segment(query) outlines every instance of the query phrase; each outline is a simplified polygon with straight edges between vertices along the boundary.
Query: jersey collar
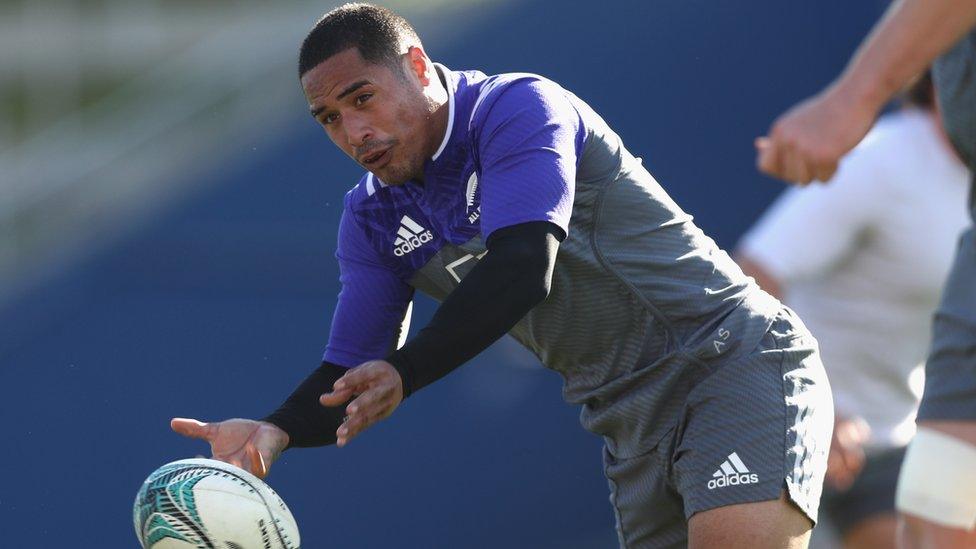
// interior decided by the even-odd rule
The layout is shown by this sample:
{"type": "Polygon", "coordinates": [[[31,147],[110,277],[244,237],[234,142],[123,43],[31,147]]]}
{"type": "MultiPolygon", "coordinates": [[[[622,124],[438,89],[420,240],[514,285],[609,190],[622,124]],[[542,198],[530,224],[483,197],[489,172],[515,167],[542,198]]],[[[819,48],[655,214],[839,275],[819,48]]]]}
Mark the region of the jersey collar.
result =
{"type": "Polygon", "coordinates": [[[453,130],[455,113],[455,96],[457,85],[454,80],[452,71],[443,65],[438,63],[434,63],[435,71],[441,76],[442,80],[446,85],[448,94],[448,122],[443,139],[437,150],[431,158],[432,161],[436,161],[444,151],[451,138],[453,130]]]}

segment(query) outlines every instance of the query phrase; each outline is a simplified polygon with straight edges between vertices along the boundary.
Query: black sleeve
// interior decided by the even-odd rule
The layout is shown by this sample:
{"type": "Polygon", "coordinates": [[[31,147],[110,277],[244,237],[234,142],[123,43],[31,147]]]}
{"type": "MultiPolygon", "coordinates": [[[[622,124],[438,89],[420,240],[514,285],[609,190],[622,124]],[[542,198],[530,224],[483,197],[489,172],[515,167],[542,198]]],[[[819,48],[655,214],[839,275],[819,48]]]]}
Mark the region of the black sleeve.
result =
{"type": "Polygon", "coordinates": [[[335,382],[347,372],[348,368],[324,361],[321,366],[303,381],[299,386],[277,410],[261,420],[276,425],[289,435],[289,447],[308,447],[329,445],[336,443],[336,431],[342,423],[345,413],[345,405],[334,407],[327,407],[320,404],[319,397],[324,393],[331,392],[335,382]]]}
{"type": "Polygon", "coordinates": [[[507,332],[532,309],[548,297],[559,242],[565,236],[561,228],[549,222],[530,222],[500,229],[491,234],[487,243],[488,252],[441,304],[430,323],[402,348],[392,353],[387,359],[401,375],[405,397],[444,376],[481,352],[507,332]]]}

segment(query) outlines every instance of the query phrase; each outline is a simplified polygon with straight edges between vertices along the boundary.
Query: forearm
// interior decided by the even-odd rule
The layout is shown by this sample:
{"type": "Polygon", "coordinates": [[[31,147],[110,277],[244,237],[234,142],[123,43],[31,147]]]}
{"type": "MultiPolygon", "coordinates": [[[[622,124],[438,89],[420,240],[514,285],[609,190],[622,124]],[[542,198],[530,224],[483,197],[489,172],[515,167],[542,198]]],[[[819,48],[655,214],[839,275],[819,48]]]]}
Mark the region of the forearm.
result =
{"type": "Polygon", "coordinates": [[[877,111],[896,93],[959,40],[976,25],[976,0],[896,0],[858,49],[835,86],[837,90],[872,110],[877,111]]]}
{"type": "Polygon", "coordinates": [[[558,243],[556,227],[546,222],[536,222],[498,231],[500,235],[489,243],[489,252],[471,271],[441,305],[430,323],[414,338],[387,359],[401,375],[405,396],[441,378],[478,354],[506,333],[534,307],[547,297],[558,243]]]}
{"type": "Polygon", "coordinates": [[[262,420],[274,424],[288,434],[289,440],[288,447],[308,447],[329,445],[336,443],[336,430],[342,424],[345,406],[327,407],[320,404],[319,398],[322,394],[332,392],[334,383],[347,372],[347,368],[324,361],[321,366],[305,379],[299,386],[277,410],[262,420]]]}

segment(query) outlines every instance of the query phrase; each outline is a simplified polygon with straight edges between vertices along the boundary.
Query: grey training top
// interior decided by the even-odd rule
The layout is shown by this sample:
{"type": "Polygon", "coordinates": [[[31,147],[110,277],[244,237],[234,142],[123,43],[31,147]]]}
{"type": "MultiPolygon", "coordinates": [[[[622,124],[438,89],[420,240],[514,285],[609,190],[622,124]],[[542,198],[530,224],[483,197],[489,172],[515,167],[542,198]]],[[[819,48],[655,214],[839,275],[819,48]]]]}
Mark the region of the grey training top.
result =
{"type": "Polygon", "coordinates": [[[755,349],[781,305],[761,290],[681,210],[596,112],[581,100],[549,80],[530,74],[485,75],[474,71],[458,72],[437,66],[450,91],[450,124],[440,149],[425,168],[424,183],[388,186],[370,173],[347,196],[338,249],[343,285],[326,359],[343,365],[383,355],[379,346],[396,342],[395,328],[384,328],[376,344],[364,344],[365,334],[375,334],[378,316],[404,313],[414,287],[440,301],[449,295],[485,252],[484,240],[496,228],[531,221],[551,221],[567,232],[557,254],[550,296],[517,324],[510,334],[565,379],[564,398],[583,405],[581,421],[587,429],[604,436],[615,455],[624,456],[649,449],[672,427],[688,391],[722,361],[755,349]],[[375,296],[390,296],[377,306],[375,296]]]}

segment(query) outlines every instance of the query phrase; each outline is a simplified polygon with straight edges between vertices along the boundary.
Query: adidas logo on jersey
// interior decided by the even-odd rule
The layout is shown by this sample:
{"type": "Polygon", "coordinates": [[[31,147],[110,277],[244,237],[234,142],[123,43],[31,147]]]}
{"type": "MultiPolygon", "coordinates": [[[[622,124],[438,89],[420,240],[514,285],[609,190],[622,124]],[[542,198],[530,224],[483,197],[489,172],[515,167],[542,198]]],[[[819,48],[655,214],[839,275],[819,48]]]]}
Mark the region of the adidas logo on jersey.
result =
{"type": "Polygon", "coordinates": [[[751,473],[739,457],[736,452],[732,452],[728,457],[713,474],[713,478],[709,480],[707,486],[709,490],[729,486],[733,486],[758,483],[759,479],[757,473],[751,473]]]}
{"type": "Polygon", "coordinates": [[[394,242],[394,254],[399,257],[406,255],[433,239],[431,231],[424,228],[417,223],[405,214],[400,221],[400,226],[397,232],[398,236],[394,242]]]}

